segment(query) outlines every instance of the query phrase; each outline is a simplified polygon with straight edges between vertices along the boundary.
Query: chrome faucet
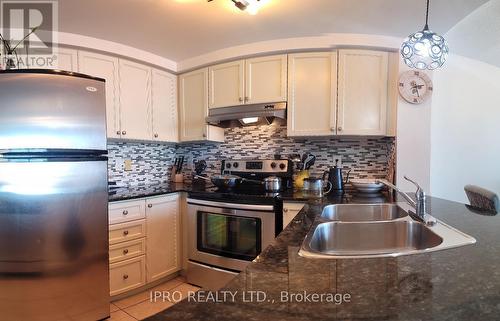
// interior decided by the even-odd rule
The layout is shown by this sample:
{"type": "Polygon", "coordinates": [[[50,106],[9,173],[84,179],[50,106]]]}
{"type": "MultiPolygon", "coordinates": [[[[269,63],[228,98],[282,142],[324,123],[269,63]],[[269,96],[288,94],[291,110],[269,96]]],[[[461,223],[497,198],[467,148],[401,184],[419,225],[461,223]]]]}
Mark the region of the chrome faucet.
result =
{"type": "Polygon", "coordinates": [[[405,179],[413,184],[417,187],[415,194],[416,202],[410,197],[405,193],[399,189],[394,185],[385,180],[377,180],[376,182],[383,184],[400,194],[404,198],[408,204],[414,208],[415,212],[410,211],[409,214],[412,218],[425,224],[429,226],[436,224],[437,220],[426,212],[426,195],[423,189],[414,181],[406,176],[404,176],[405,179]]]}

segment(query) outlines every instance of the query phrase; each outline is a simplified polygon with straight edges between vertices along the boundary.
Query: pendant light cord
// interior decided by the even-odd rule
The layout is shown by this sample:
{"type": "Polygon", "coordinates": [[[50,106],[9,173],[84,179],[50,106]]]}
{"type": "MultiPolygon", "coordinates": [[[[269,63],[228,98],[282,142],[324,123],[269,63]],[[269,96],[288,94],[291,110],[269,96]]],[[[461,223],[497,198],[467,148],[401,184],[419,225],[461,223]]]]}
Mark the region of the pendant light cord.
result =
{"type": "Polygon", "coordinates": [[[426,21],[425,25],[424,30],[428,30],[429,29],[428,25],[429,11],[429,6],[430,0],[427,0],[426,15],[426,21]]]}

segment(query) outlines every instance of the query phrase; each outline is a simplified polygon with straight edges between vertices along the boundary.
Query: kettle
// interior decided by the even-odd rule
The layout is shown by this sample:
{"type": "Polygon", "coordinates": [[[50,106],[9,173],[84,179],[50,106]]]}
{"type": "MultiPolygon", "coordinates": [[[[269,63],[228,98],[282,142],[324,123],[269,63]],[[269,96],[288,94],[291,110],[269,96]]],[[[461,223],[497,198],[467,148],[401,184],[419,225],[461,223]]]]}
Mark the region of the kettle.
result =
{"type": "Polygon", "coordinates": [[[323,174],[323,180],[328,179],[328,180],[332,185],[332,191],[343,191],[346,183],[347,184],[348,183],[351,170],[348,171],[346,176],[345,183],[343,177],[342,168],[338,168],[338,161],[336,161],[336,164],[323,174]]]}

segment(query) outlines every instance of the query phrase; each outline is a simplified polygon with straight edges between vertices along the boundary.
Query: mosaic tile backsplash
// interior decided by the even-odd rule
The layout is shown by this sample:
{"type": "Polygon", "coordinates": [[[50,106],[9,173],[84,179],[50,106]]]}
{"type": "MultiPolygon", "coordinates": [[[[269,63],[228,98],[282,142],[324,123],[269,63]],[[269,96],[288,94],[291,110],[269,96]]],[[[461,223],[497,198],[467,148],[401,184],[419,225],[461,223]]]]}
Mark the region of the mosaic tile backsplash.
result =
{"type": "Polygon", "coordinates": [[[233,128],[225,130],[226,139],[225,143],[190,143],[174,145],[133,143],[109,143],[109,173],[110,179],[125,185],[136,185],[166,182],[170,179],[170,169],[176,156],[186,156],[186,163],[184,171],[186,181],[191,181],[192,162],[197,159],[205,159],[209,165],[206,173],[213,174],[220,173],[220,160],[225,158],[246,159],[274,158],[276,154],[286,157],[290,154],[301,154],[309,152],[317,156],[316,164],[311,169],[312,175],[319,176],[329,167],[334,165],[334,157],[341,156],[344,169],[351,169],[351,177],[360,178],[387,178],[390,173],[389,161],[395,145],[395,139],[390,137],[376,138],[361,137],[351,138],[338,138],[293,139],[286,136],[286,126],[277,123],[268,126],[233,128]],[[128,172],[124,171],[119,159],[132,159],[132,171],[128,172]]]}

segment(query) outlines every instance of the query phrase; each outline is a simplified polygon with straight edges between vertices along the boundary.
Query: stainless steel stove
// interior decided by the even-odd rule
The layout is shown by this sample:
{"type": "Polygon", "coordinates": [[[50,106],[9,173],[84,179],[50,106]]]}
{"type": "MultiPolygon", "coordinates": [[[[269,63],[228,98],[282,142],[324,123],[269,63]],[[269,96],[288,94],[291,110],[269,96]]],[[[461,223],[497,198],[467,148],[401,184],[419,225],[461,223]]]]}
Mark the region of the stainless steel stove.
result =
{"type": "MultiPolygon", "coordinates": [[[[247,182],[232,190],[223,190],[215,189],[202,192],[190,193],[188,200],[188,231],[189,235],[188,250],[188,265],[187,278],[189,283],[195,284],[207,289],[216,290],[223,286],[239,273],[267,247],[282,230],[282,211],[283,205],[279,193],[266,193],[262,184],[247,182]]],[[[279,176],[282,180],[283,189],[292,188],[292,163],[287,160],[224,160],[222,164],[221,173],[237,175],[244,178],[260,181],[269,176],[279,176]]]]}

